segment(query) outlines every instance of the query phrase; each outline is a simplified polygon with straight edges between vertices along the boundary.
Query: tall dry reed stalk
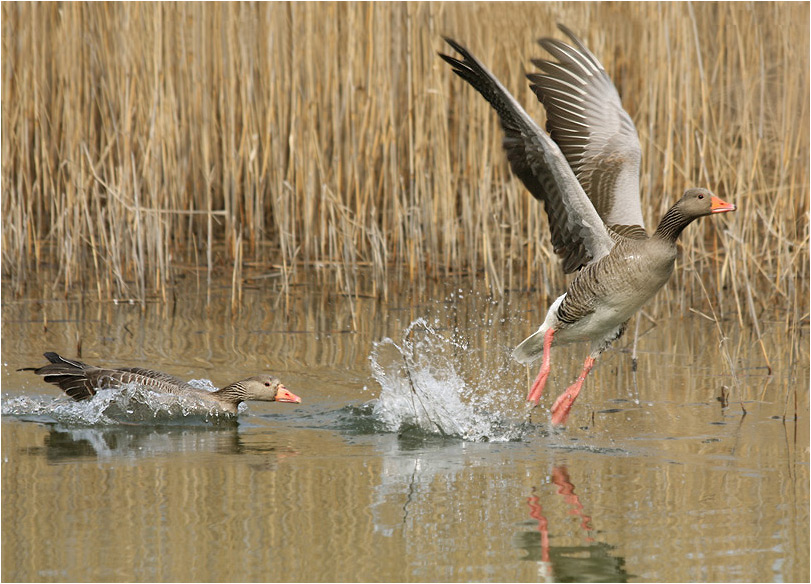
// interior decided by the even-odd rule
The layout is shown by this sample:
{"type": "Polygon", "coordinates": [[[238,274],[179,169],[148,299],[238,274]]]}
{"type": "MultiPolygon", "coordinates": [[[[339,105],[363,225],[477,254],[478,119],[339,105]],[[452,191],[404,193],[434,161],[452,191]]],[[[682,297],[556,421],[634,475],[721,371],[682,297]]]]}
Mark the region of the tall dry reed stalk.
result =
{"type": "Polygon", "coordinates": [[[446,34],[467,45],[541,122],[544,116],[524,77],[532,58],[545,55],[535,39],[558,33],[556,21],[572,27],[606,66],[638,128],[643,148],[642,190],[645,216],[649,229],[688,185],[706,186],[739,205],[738,213],[688,228],[674,282],[645,309],[651,314],[706,306],[699,275],[717,312],[756,324],[774,317],[789,325],[808,318],[809,94],[809,7],[807,3],[553,3],[55,4],[3,3],[2,10],[2,267],[6,290],[20,293],[32,282],[49,281],[53,293],[67,294],[80,286],[101,298],[166,296],[177,275],[221,270],[233,278],[233,307],[239,303],[243,265],[255,274],[276,271],[285,285],[312,271],[342,292],[386,295],[392,277],[417,282],[469,273],[498,291],[534,286],[553,297],[565,286],[550,244],[543,210],[510,172],[501,148],[501,130],[491,109],[437,57],[446,34]]]}

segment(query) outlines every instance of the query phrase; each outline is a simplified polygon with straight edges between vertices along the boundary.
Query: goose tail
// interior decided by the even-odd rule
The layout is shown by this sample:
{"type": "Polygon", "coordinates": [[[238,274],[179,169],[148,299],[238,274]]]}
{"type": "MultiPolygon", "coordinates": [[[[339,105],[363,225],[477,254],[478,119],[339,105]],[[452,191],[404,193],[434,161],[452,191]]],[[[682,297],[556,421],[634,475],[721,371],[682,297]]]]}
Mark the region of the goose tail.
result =
{"type": "Polygon", "coordinates": [[[513,350],[512,357],[521,364],[529,364],[542,356],[543,352],[544,336],[546,332],[546,328],[542,327],[537,331],[528,337],[523,341],[513,350]]]}
{"type": "Polygon", "coordinates": [[[521,364],[529,364],[542,356],[544,348],[544,337],[547,331],[551,328],[555,328],[558,323],[557,311],[566,296],[565,293],[559,297],[555,301],[550,307],[545,318],[544,322],[538,330],[523,341],[513,350],[512,357],[521,364]]]}

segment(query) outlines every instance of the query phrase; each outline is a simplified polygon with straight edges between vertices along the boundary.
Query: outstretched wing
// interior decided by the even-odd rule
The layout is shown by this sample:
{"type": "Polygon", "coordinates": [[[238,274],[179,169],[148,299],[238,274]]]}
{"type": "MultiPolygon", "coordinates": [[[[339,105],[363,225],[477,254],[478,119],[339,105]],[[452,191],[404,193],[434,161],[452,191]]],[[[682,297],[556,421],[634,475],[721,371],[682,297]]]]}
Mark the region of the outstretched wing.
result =
{"type": "Polygon", "coordinates": [[[44,355],[51,364],[38,368],[24,368],[19,370],[30,370],[43,377],[46,382],[57,385],[70,397],[78,401],[91,398],[96,392],[96,388],[88,379],[87,372],[97,368],[78,361],[68,360],[53,352],[46,352],[44,355]]]}
{"type": "Polygon", "coordinates": [[[48,352],[43,355],[51,362],[47,365],[39,368],[26,368],[21,370],[32,370],[43,377],[46,382],[57,385],[70,397],[78,401],[91,398],[99,388],[116,388],[129,383],[136,383],[156,390],[172,393],[194,388],[183,381],[171,375],[147,369],[137,368],[105,369],[86,364],[79,361],[67,359],[53,352],[48,352]]]}
{"type": "Polygon", "coordinates": [[[556,253],[560,256],[566,274],[607,254],[614,243],[605,225],[581,186],[560,148],[530,117],[515,99],[487,69],[461,45],[446,37],[446,42],[464,58],[458,59],[443,54],[439,55],[453,67],[454,72],[470,84],[488,101],[498,114],[505,134],[503,143],[512,169],[535,198],[543,202],[549,219],[552,242],[556,253]]]}
{"type": "Polygon", "coordinates": [[[575,46],[550,38],[542,38],[538,43],[558,61],[534,59],[533,63],[544,72],[527,75],[533,90],[545,107],[547,114],[547,130],[562,152],[580,184],[605,224],[614,231],[629,237],[646,238],[640,203],[639,184],[641,150],[635,126],[622,105],[617,91],[602,65],[574,34],[562,25],[558,25],[575,46]]]}

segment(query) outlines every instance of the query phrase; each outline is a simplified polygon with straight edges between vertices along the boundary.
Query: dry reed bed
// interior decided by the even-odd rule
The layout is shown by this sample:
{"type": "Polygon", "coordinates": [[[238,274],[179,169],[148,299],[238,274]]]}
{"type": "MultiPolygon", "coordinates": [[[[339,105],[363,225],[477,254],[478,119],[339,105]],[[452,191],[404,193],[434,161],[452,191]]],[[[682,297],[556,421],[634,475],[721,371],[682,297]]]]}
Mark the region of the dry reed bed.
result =
{"type": "Polygon", "coordinates": [[[683,234],[684,252],[673,283],[646,308],[649,314],[690,309],[727,314],[757,326],[765,313],[790,325],[808,317],[809,93],[808,3],[466,4],[4,4],[3,13],[2,267],[7,290],[22,292],[27,283],[48,277],[54,294],[86,289],[101,298],[163,296],[180,270],[231,268],[237,304],[245,265],[255,271],[279,271],[285,284],[314,269],[339,290],[385,295],[392,277],[417,281],[468,273],[483,278],[494,291],[534,286],[552,297],[565,285],[549,244],[544,212],[510,173],[501,148],[501,130],[490,107],[436,57],[444,35],[455,37],[482,59],[540,122],[544,116],[524,77],[532,58],[544,54],[534,39],[557,33],[558,20],[573,28],[606,66],[638,127],[643,148],[643,202],[649,230],[687,185],[707,186],[740,206],[736,215],[703,221],[683,234]]]}

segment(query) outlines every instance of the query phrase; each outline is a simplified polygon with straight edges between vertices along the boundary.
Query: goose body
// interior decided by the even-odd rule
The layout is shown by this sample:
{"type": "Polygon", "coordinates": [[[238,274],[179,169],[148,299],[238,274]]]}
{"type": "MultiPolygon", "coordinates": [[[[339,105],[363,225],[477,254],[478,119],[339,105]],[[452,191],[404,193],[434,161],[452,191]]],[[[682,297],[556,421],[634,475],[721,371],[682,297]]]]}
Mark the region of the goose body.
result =
{"type": "Polygon", "coordinates": [[[628,320],[669,281],[677,255],[676,241],[682,230],[697,217],[736,210],[736,206],[723,201],[704,188],[689,188],[665,215],[651,237],[644,228],[639,195],[639,175],[641,152],[636,130],[604,68],[576,36],[563,26],[559,26],[574,45],[547,38],[538,41],[556,60],[532,60],[542,72],[529,74],[530,86],[547,110],[547,135],[493,75],[467,49],[450,39],[445,39],[463,58],[439,55],[453,67],[454,72],[473,86],[497,111],[505,134],[503,144],[513,170],[533,196],[544,204],[549,220],[552,243],[566,273],[578,271],[565,293],[554,301],[539,329],[515,348],[513,357],[524,364],[543,356],[541,369],[527,396],[528,401],[538,404],[551,369],[550,354],[552,345],[589,341],[592,349],[577,380],[552,405],[552,424],[563,424],[597,357],[624,333],[628,320]]]}
{"type": "Polygon", "coordinates": [[[213,392],[197,388],[169,374],[141,368],[118,368],[114,369],[92,366],[79,361],[67,359],[53,352],[43,354],[50,363],[40,368],[23,368],[43,377],[46,382],[59,386],[68,396],[78,401],[89,399],[100,389],[111,389],[134,383],[158,393],[165,393],[193,397],[199,400],[209,408],[216,408],[227,413],[236,414],[241,401],[276,401],[294,403],[300,403],[301,399],[292,393],[276,378],[270,375],[260,375],[241,380],[213,392]]]}

